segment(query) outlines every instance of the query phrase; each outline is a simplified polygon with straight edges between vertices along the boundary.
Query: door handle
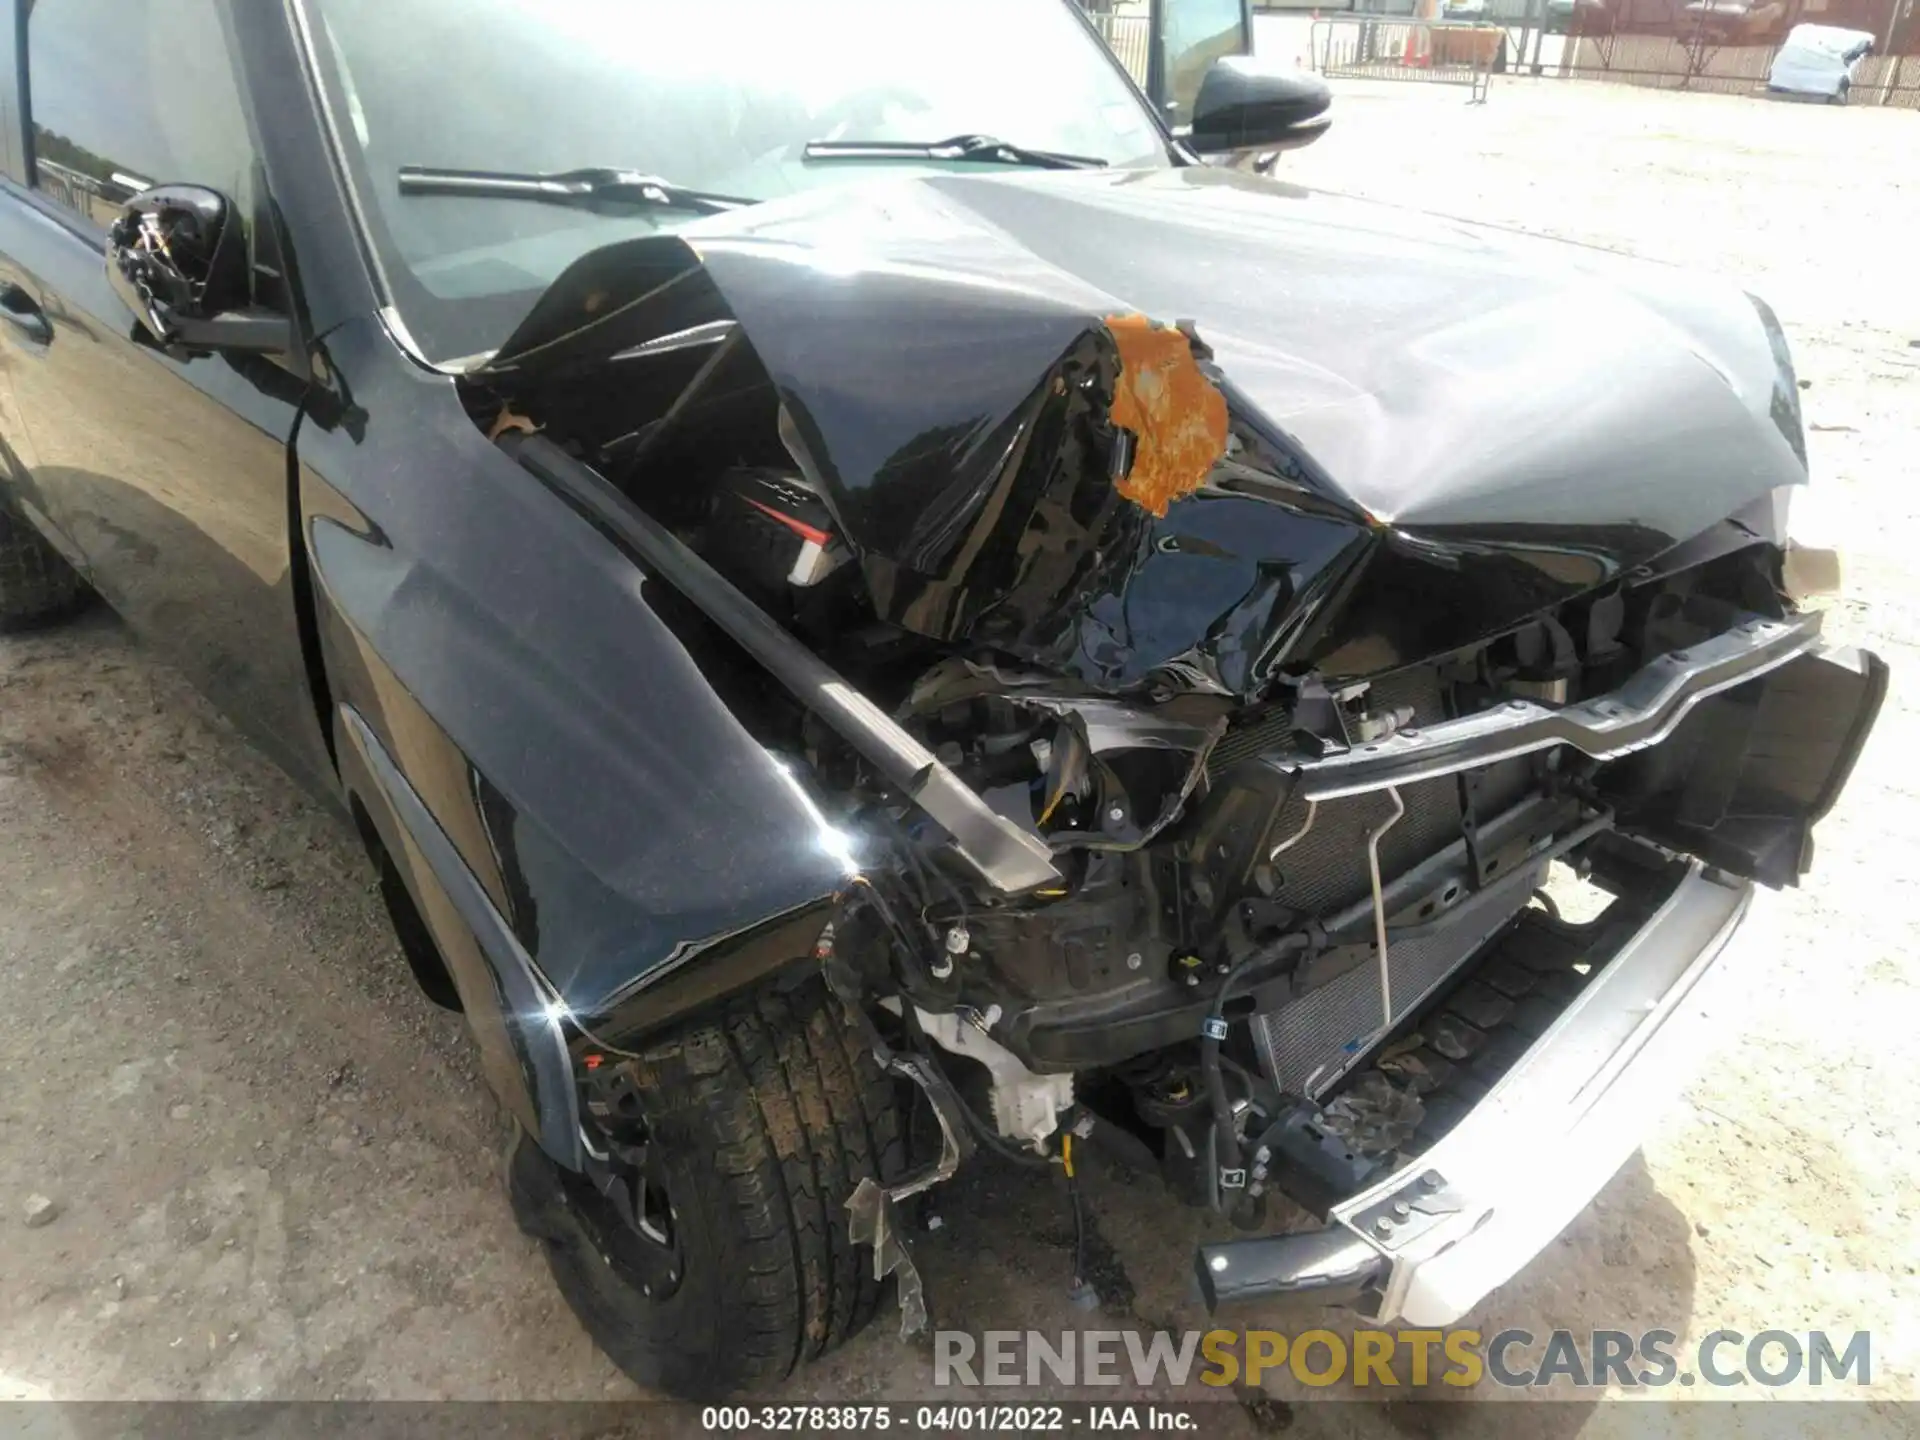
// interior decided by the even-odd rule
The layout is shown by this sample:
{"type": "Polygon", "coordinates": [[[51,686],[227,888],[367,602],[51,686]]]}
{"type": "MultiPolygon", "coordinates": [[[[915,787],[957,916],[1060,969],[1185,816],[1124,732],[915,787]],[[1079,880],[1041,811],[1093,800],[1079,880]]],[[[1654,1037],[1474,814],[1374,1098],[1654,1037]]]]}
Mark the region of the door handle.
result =
{"type": "Polygon", "coordinates": [[[52,326],[44,311],[28,292],[14,281],[0,282],[0,318],[16,329],[30,343],[43,346],[49,344],[53,336],[52,326]]]}

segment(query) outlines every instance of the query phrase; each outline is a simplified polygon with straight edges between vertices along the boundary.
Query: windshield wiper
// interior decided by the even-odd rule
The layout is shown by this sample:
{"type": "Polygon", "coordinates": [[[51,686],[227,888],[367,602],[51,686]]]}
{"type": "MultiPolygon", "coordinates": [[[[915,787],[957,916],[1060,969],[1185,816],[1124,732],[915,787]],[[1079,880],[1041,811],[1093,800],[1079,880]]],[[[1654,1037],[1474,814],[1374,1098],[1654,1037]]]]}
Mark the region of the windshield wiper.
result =
{"type": "Polygon", "coordinates": [[[1095,157],[1022,147],[989,135],[969,134],[931,142],[839,140],[817,140],[806,143],[802,153],[805,161],[843,161],[921,159],[1062,169],[1102,168],[1109,162],[1095,157]]]}
{"type": "Polygon", "coordinates": [[[606,168],[587,168],[561,172],[526,173],[402,166],[397,173],[400,193],[517,199],[590,209],[601,204],[626,204],[713,214],[755,204],[754,200],[691,189],[643,172],[606,168]]]}

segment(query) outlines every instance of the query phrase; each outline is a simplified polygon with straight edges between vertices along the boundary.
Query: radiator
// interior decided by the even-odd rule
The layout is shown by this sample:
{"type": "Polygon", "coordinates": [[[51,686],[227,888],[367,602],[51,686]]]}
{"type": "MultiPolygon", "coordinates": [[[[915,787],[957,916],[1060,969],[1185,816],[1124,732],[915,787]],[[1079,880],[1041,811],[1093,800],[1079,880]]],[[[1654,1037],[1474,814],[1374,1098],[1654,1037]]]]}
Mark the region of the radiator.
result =
{"type": "MultiPolygon", "coordinates": [[[[1371,954],[1363,963],[1278,1009],[1253,1016],[1252,1032],[1266,1075],[1282,1092],[1316,1099],[1384,1037],[1378,959],[1371,954]]],[[[1417,1010],[1430,994],[1519,913],[1545,878],[1546,866],[1521,866],[1459,904],[1448,916],[1444,926],[1429,935],[1388,945],[1394,1022],[1417,1010]]]]}

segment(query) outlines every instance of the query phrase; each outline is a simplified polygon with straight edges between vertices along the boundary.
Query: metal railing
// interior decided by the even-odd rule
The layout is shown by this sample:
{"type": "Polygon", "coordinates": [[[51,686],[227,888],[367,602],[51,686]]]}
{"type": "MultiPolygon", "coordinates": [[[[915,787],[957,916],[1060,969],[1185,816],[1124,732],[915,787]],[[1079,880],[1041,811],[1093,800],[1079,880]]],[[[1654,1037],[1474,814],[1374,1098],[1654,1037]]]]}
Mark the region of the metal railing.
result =
{"type": "Polygon", "coordinates": [[[1121,3],[1106,9],[1087,8],[1088,16],[1103,39],[1132,77],[1144,89],[1148,84],[1151,17],[1146,6],[1121,3]]]}
{"type": "Polygon", "coordinates": [[[50,199],[104,226],[110,225],[119,213],[120,205],[100,180],[79,170],[40,157],[36,162],[36,187],[50,199]]]}
{"type": "Polygon", "coordinates": [[[1501,62],[1507,31],[1500,25],[1393,19],[1358,15],[1314,20],[1309,43],[1314,68],[1326,77],[1406,81],[1469,87],[1471,103],[1485,103],[1493,72],[1501,62]]]}

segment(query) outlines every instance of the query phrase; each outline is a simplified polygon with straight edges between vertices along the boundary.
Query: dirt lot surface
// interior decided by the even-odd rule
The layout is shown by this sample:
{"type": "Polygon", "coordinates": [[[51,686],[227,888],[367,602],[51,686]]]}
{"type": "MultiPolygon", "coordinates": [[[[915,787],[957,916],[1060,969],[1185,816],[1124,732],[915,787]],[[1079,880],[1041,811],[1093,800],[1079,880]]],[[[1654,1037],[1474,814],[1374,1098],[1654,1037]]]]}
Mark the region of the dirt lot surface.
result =
{"type": "MultiPolygon", "coordinates": [[[[0,642],[0,1396],[620,1399],[636,1392],[588,1343],[508,1215],[499,1176],[502,1132],[460,1023],[415,995],[348,830],[243,745],[169,669],[99,613],[65,630],[0,642]],[[36,1193],[58,1203],[52,1223],[27,1228],[24,1207],[36,1193]]],[[[1920,742],[1920,274],[1920,114],[1504,80],[1481,109],[1456,90],[1344,86],[1331,138],[1282,164],[1285,178],[1723,271],[1770,299],[1790,332],[1805,389],[1815,484],[1803,507],[1850,559],[1829,632],[1874,645],[1895,667],[1892,699],[1843,804],[1824,828],[1812,886],[1765,900],[1738,945],[1747,1001],[1741,1029],[1586,1215],[1473,1318],[1483,1330],[1667,1326],[1689,1342],[1715,1329],[1873,1331],[1872,1398],[1887,1403],[1920,1393],[1920,1058],[1915,915],[1920,826],[1911,756],[1920,742]]],[[[938,1316],[956,1329],[1203,1324],[1188,1287],[1189,1247],[1205,1228],[1142,1186],[1096,1176],[1090,1196],[1136,1293],[1117,1320],[1069,1304],[1067,1211],[1051,1183],[985,1167],[940,1195],[942,1226],[917,1242],[938,1316]]],[[[1597,1433],[1696,1428],[1685,1413],[1552,1406],[1315,1408],[1294,1405],[1295,1433],[1597,1433]]],[[[925,1397],[931,1360],[881,1327],[790,1387],[788,1398],[925,1397]]],[[[1909,1434],[1903,1413],[1888,1403],[1833,1412],[1823,1432],[1909,1434]]],[[[1248,1432],[1277,1415],[1225,1406],[1221,1418],[1248,1432]]]]}

